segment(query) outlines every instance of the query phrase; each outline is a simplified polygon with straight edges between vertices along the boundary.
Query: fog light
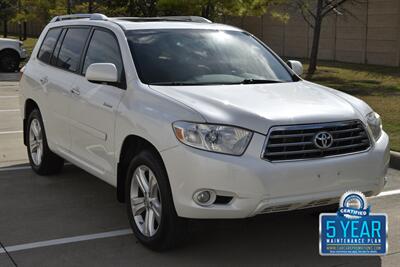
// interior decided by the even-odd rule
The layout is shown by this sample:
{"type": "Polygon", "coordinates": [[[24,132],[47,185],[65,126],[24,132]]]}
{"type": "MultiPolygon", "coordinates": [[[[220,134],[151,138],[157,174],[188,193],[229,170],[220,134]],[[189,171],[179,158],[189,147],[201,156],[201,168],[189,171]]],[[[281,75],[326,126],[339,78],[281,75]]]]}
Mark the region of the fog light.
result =
{"type": "Polygon", "coordinates": [[[195,192],[193,196],[193,200],[198,204],[202,206],[208,206],[212,204],[215,200],[216,196],[213,190],[200,190],[196,192],[195,192]]]}

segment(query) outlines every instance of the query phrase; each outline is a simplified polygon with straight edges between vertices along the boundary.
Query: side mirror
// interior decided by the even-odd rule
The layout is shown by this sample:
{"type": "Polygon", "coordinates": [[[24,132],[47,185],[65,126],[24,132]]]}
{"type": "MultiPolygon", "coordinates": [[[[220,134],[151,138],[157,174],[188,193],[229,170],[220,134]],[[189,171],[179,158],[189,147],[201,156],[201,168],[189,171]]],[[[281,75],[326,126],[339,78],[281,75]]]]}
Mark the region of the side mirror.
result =
{"type": "Polygon", "coordinates": [[[301,62],[293,60],[289,60],[287,63],[288,66],[299,76],[301,76],[303,73],[303,66],[301,62]]]}
{"type": "Polygon", "coordinates": [[[87,68],[85,76],[88,81],[97,82],[118,82],[118,73],[117,69],[115,65],[111,63],[95,63],[93,64],[92,64],[87,68]]]}

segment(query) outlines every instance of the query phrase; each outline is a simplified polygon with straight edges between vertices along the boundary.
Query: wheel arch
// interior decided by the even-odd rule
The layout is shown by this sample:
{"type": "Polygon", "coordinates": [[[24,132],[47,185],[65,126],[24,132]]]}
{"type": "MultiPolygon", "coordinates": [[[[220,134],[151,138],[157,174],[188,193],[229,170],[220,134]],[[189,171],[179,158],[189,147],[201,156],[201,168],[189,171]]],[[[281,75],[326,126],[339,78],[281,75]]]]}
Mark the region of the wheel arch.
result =
{"type": "Polygon", "coordinates": [[[140,136],[136,135],[130,135],[124,138],[120,151],[119,160],[117,166],[117,198],[119,202],[125,202],[125,185],[126,173],[128,169],[130,162],[134,156],[138,154],[141,150],[147,149],[152,151],[158,156],[162,163],[165,170],[164,160],[163,162],[161,155],[158,150],[151,142],[144,138],[140,136]]]}
{"type": "Polygon", "coordinates": [[[23,122],[23,140],[25,145],[27,145],[27,120],[29,116],[34,109],[38,109],[40,113],[40,110],[38,104],[32,99],[28,98],[30,99],[26,99],[24,107],[24,110],[23,115],[24,113],[23,122]]]}

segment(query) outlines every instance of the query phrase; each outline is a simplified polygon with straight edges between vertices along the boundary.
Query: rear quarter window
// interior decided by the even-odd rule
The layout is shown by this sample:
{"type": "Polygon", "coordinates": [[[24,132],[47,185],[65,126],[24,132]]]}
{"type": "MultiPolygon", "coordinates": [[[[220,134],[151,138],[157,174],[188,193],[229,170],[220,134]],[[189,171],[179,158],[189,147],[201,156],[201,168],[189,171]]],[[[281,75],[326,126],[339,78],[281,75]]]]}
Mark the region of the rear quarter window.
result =
{"type": "Polygon", "coordinates": [[[48,31],[43,41],[38,54],[38,59],[46,63],[49,63],[55,46],[59,36],[61,32],[61,28],[53,28],[48,31]]]}

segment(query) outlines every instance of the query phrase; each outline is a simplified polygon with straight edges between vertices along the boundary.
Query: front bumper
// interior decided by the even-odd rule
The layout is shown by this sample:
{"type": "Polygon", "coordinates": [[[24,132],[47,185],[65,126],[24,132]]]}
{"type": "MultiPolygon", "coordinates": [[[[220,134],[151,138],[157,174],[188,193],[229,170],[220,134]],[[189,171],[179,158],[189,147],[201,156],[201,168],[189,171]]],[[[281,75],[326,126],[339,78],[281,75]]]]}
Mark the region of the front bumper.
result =
{"type": "Polygon", "coordinates": [[[390,157],[389,139],[386,133],[366,152],[356,154],[309,160],[285,162],[268,162],[260,158],[262,148],[266,137],[255,133],[251,142],[245,154],[239,157],[219,154],[198,150],[184,145],[180,145],[162,152],[161,154],[168,172],[175,208],[179,216],[189,218],[244,218],[264,213],[291,210],[337,203],[341,195],[348,190],[356,190],[364,192],[370,195],[376,195],[382,191],[390,157]],[[192,199],[193,193],[200,189],[213,189],[218,195],[234,197],[228,204],[216,204],[206,207],[199,206],[192,199]]]}

